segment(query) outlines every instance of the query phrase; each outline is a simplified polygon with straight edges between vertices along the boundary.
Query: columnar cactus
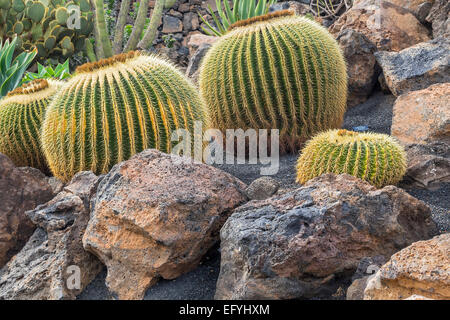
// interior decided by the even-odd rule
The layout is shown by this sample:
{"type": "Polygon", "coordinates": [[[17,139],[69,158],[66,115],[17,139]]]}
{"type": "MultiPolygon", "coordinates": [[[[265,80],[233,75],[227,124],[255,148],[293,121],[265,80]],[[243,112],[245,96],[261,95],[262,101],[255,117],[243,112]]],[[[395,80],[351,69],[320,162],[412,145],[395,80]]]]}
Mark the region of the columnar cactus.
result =
{"type": "Polygon", "coordinates": [[[18,166],[30,166],[45,171],[47,167],[43,153],[40,146],[40,133],[42,121],[47,107],[49,103],[61,84],[60,82],[43,80],[36,80],[20,87],[8,93],[8,95],[0,101],[0,152],[6,155],[18,166]]]}
{"type": "Polygon", "coordinates": [[[203,121],[205,109],[202,101],[194,86],[171,64],[159,58],[132,51],[78,67],[74,75],[55,97],[46,114],[42,135],[42,145],[51,170],[56,176],[67,182],[78,171],[91,170],[97,174],[106,173],[113,165],[129,158],[133,155],[148,148],[156,148],[167,153],[172,149],[171,134],[173,130],[184,128],[193,133],[194,121],[203,121]]]}
{"type": "Polygon", "coordinates": [[[393,138],[385,134],[369,133],[360,133],[344,130],[332,130],[318,134],[307,143],[300,156],[297,163],[297,182],[304,183],[313,178],[321,175],[325,173],[332,173],[339,174],[346,173],[367,181],[377,187],[382,187],[386,185],[395,184],[401,180],[406,171],[406,154],[402,146],[397,143],[393,138]]]}
{"type": "Polygon", "coordinates": [[[291,11],[287,10],[239,21],[230,26],[229,31],[215,43],[205,57],[200,70],[200,89],[210,110],[211,120],[210,126],[221,130],[241,128],[267,129],[272,128],[280,130],[280,143],[281,151],[294,151],[313,134],[320,131],[341,126],[346,107],[347,85],[346,65],[338,45],[327,30],[308,18],[297,16],[291,11]]]}

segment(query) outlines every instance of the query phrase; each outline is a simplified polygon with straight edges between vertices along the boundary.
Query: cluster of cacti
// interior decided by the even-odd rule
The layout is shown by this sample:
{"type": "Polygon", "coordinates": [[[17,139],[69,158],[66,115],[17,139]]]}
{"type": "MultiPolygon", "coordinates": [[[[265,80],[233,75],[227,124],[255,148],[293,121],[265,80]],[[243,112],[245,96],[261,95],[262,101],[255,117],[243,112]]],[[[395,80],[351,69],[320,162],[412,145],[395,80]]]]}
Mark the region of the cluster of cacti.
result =
{"type": "Polygon", "coordinates": [[[152,45],[157,33],[157,30],[161,20],[164,8],[168,9],[176,3],[176,0],[156,0],[151,14],[151,18],[147,18],[150,0],[142,0],[133,4],[138,7],[136,17],[131,17],[134,23],[127,41],[125,41],[124,33],[130,25],[126,25],[129,20],[130,6],[131,0],[125,0],[121,1],[120,10],[117,17],[117,21],[113,35],[109,34],[108,29],[108,24],[106,19],[103,0],[92,0],[95,10],[95,48],[87,41],[86,53],[92,63],[98,59],[110,58],[114,54],[119,54],[123,52],[128,52],[137,49],[149,49],[152,45]],[[115,39],[111,41],[112,36],[115,39]]]}
{"type": "Polygon", "coordinates": [[[240,21],[230,26],[229,31],[214,44],[205,57],[200,70],[200,90],[210,110],[211,121],[210,126],[221,130],[241,128],[267,129],[271,128],[280,130],[280,151],[294,151],[311,136],[317,132],[333,128],[340,128],[346,108],[347,88],[347,80],[346,65],[339,46],[327,30],[310,19],[294,15],[292,11],[286,10],[240,21]]]}
{"type": "Polygon", "coordinates": [[[134,51],[123,54],[78,67],[74,75],[54,98],[47,111],[42,130],[42,145],[50,168],[56,177],[66,181],[79,171],[90,170],[97,174],[106,173],[114,165],[147,148],[156,148],[164,152],[170,152],[172,148],[171,134],[174,130],[184,128],[193,133],[194,121],[203,121],[205,110],[201,99],[194,86],[171,64],[159,58],[134,51]]]}
{"type": "Polygon", "coordinates": [[[359,133],[342,129],[340,130],[332,130],[325,132],[319,134],[309,141],[302,151],[297,163],[297,182],[304,183],[313,178],[321,175],[325,173],[332,173],[339,174],[346,173],[367,181],[378,188],[387,185],[395,184],[401,180],[406,171],[406,154],[403,147],[396,142],[393,138],[385,134],[369,133],[359,133]]]}
{"type": "Polygon", "coordinates": [[[0,101],[0,152],[6,155],[18,166],[30,166],[46,171],[45,159],[40,146],[40,133],[42,121],[47,107],[52,98],[60,86],[59,82],[43,80],[39,79],[24,85],[8,93],[8,95],[0,101]]]}
{"type": "Polygon", "coordinates": [[[13,37],[16,33],[20,41],[19,46],[20,51],[30,50],[35,47],[38,49],[38,56],[41,60],[49,58],[56,59],[60,57],[67,58],[75,53],[85,49],[85,41],[92,31],[94,26],[93,14],[91,11],[89,0],[14,0],[0,0],[0,22],[4,27],[0,28],[0,38],[13,37]]]}

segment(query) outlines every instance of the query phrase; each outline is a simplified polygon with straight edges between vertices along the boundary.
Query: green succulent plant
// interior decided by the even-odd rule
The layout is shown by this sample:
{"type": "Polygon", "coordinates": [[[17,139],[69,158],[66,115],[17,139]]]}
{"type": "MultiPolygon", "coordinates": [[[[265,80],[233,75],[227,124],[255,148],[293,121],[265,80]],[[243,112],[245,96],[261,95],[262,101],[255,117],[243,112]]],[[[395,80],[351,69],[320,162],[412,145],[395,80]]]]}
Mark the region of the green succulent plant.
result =
{"type": "Polygon", "coordinates": [[[208,35],[215,36],[223,36],[231,25],[239,21],[262,15],[267,14],[271,5],[275,4],[278,0],[233,0],[233,5],[231,8],[228,0],[216,0],[217,11],[219,16],[217,16],[209,4],[208,5],[209,12],[216,26],[216,28],[211,24],[199,13],[198,14],[201,20],[208,28],[202,27],[203,31],[208,35]]]}
{"type": "Polygon", "coordinates": [[[385,134],[369,133],[359,133],[340,129],[322,132],[310,140],[302,151],[297,163],[297,182],[304,183],[313,178],[326,173],[330,173],[341,174],[346,173],[367,181],[377,187],[382,187],[388,185],[395,184],[401,180],[406,171],[406,154],[404,148],[393,138],[385,134]]]}
{"type": "Polygon", "coordinates": [[[37,168],[43,171],[47,169],[45,159],[40,144],[40,133],[42,121],[47,107],[60,85],[60,82],[50,81],[39,79],[24,85],[8,93],[8,95],[0,101],[0,152],[6,155],[18,166],[29,166],[37,168]]]}
{"type": "MultiPolygon", "coordinates": [[[[131,6],[131,0],[125,0],[121,1],[120,9],[117,16],[117,22],[113,30],[110,30],[111,22],[105,13],[105,4],[103,0],[92,0],[95,10],[95,22],[96,26],[95,35],[95,46],[88,44],[86,45],[88,59],[93,62],[99,59],[109,58],[116,54],[127,52],[138,49],[147,50],[153,45],[164,9],[172,7],[176,2],[176,0],[156,0],[150,17],[148,17],[148,9],[150,0],[134,1],[131,6]],[[127,24],[131,17],[133,24],[127,24]],[[134,8],[130,13],[130,7],[134,8]]],[[[108,12],[110,5],[106,6],[106,12],[108,12]]]]}
{"type": "Polygon", "coordinates": [[[17,42],[17,38],[14,38],[11,42],[7,40],[3,43],[0,38],[0,98],[4,96],[9,92],[13,90],[21,84],[21,80],[25,71],[36,56],[38,50],[34,49],[30,52],[23,52],[14,58],[14,54],[17,42]]]}
{"type": "Polygon", "coordinates": [[[64,80],[70,78],[71,76],[69,68],[69,61],[68,59],[62,64],[58,64],[54,69],[51,65],[45,66],[39,63],[36,64],[38,68],[37,73],[27,72],[26,73],[22,80],[22,83],[26,83],[34,80],[41,79],[49,79],[64,80]]]}
{"type": "Polygon", "coordinates": [[[37,47],[39,60],[67,58],[78,52],[85,50],[85,41],[93,30],[94,26],[93,14],[88,0],[2,0],[3,6],[0,2],[0,23],[6,27],[0,28],[0,37],[3,38],[7,37],[12,38],[16,33],[19,40],[18,50],[25,51],[37,47]],[[75,20],[77,15],[74,10],[79,9],[80,14],[79,20],[75,20]]]}
{"type": "Polygon", "coordinates": [[[312,20],[298,16],[287,10],[239,21],[228,28],[228,33],[215,42],[204,58],[200,70],[199,82],[201,94],[205,99],[210,112],[210,126],[221,130],[232,129],[279,129],[280,145],[281,152],[294,152],[307,140],[317,132],[333,128],[340,128],[346,108],[347,90],[347,80],[346,65],[340,49],[337,43],[327,30],[312,20]]]}
{"type": "Polygon", "coordinates": [[[129,158],[135,154],[149,148],[156,148],[165,152],[170,152],[172,147],[171,134],[173,130],[184,128],[193,133],[194,121],[203,121],[205,110],[201,99],[196,89],[174,66],[162,59],[134,51],[122,54],[78,67],[74,75],[54,98],[47,111],[42,130],[42,144],[49,167],[56,177],[66,181],[79,171],[89,170],[99,174],[108,172],[113,165],[129,158]]]}

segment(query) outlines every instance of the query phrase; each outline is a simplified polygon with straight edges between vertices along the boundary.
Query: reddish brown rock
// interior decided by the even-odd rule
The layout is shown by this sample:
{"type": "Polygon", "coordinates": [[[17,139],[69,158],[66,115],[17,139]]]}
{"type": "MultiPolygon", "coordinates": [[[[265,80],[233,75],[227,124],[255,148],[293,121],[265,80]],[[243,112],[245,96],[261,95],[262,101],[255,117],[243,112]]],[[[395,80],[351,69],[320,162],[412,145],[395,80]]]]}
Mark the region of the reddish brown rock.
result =
{"type": "Polygon", "coordinates": [[[417,15],[420,9],[423,4],[428,3],[432,6],[435,0],[387,0],[390,2],[398,6],[408,10],[417,15]]]}
{"type": "Polygon", "coordinates": [[[219,39],[219,37],[210,36],[202,34],[193,34],[189,36],[189,37],[187,45],[189,49],[191,57],[202,44],[207,44],[211,45],[219,39]]]}
{"type": "Polygon", "coordinates": [[[142,299],[146,290],[160,278],[172,279],[195,268],[204,254],[219,239],[219,230],[234,208],[246,200],[244,193],[246,185],[225,172],[204,164],[193,163],[185,158],[165,154],[155,150],[147,150],[115,166],[103,180],[99,186],[89,224],[83,239],[84,247],[95,254],[106,264],[108,271],[106,282],[109,289],[121,299],[142,299]]]}
{"type": "Polygon", "coordinates": [[[375,44],[378,50],[393,51],[399,51],[421,42],[430,40],[429,32],[417,19],[409,10],[385,0],[358,0],[354,2],[353,7],[344,14],[330,27],[330,31],[336,35],[344,29],[353,29],[365,35],[371,42],[375,44]]]}
{"type": "Polygon", "coordinates": [[[364,298],[364,291],[367,285],[367,282],[370,277],[369,275],[364,277],[354,280],[350,286],[348,288],[346,294],[346,300],[363,300],[364,298]]]}
{"type": "Polygon", "coordinates": [[[81,172],[75,176],[65,189],[58,194],[55,198],[31,211],[25,213],[38,227],[22,250],[9,261],[2,270],[0,274],[0,300],[58,300],[75,299],[102,269],[102,264],[95,256],[83,249],[82,238],[89,219],[90,200],[95,191],[99,178],[91,172],[81,172]]]}
{"type": "Polygon", "coordinates": [[[450,110],[449,106],[450,92],[450,83],[434,84],[425,90],[413,91],[399,97],[395,103],[393,110],[393,118],[391,132],[399,141],[405,144],[423,144],[440,141],[450,146],[450,110]]]}
{"type": "Polygon", "coordinates": [[[401,300],[416,295],[431,299],[444,300],[450,300],[450,234],[448,233],[435,237],[430,240],[416,242],[395,254],[391,258],[376,274],[369,279],[364,294],[364,300],[401,300]]]}
{"type": "Polygon", "coordinates": [[[363,257],[388,256],[418,240],[431,238],[437,232],[436,225],[431,219],[430,210],[424,203],[416,199],[397,187],[389,186],[378,190],[366,182],[349,175],[339,175],[327,174],[314,179],[296,190],[261,201],[251,201],[235,210],[221,230],[221,268],[216,291],[215,299],[290,299],[326,296],[336,291],[339,281],[347,279],[353,274],[363,257]]]}
{"type": "Polygon", "coordinates": [[[25,211],[33,209],[38,205],[46,202],[51,199],[54,195],[52,188],[48,182],[48,178],[38,170],[33,168],[17,168],[9,158],[0,153],[0,268],[16,253],[21,249],[33,232],[35,227],[27,217],[25,211]]]}

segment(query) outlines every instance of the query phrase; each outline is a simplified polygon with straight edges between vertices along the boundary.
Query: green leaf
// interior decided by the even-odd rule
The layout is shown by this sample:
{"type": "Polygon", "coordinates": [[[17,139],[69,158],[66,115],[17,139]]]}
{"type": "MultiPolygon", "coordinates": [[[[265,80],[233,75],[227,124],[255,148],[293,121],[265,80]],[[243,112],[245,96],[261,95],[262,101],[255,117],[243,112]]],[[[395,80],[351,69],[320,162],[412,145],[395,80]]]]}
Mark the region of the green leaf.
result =
{"type": "MultiPolygon", "coordinates": [[[[229,24],[230,24],[228,19],[222,8],[222,6],[220,0],[216,0],[216,4],[218,11],[218,13],[221,19],[221,21],[225,30],[228,29],[229,24]]],[[[227,3],[227,1],[224,1],[224,3],[227,3]]]]}
{"type": "Polygon", "coordinates": [[[216,25],[219,30],[220,33],[222,34],[226,33],[226,30],[220,22],[218,18],[214,12],[213,11],[209,4],[208,7],[211,13],[211,15],[216,25]]]}

